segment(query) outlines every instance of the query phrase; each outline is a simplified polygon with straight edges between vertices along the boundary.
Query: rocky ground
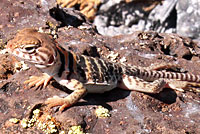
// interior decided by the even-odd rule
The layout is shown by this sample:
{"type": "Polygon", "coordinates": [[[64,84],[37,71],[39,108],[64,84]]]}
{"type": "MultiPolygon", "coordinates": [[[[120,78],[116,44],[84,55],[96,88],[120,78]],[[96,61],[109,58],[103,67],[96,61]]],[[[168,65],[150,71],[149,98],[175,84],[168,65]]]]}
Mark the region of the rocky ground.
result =
{"type": "Polygon", "coordinates": [[[19,29],[27,27],[42,27],[46,32],[50,29],[54,30],[54,26],[58,26],[57,37],[57,41],[64,47],[73,51],[87,55],[104,58],[117,62],[121,62],[127,64],[141,66],[148,66],[165,62],[175,63],[181,66],[166,71],[185,72],[199,74],[200,70],[199,55],[200,54],[199,43],[187,38],[174,34],[168,34],[152,32],[138,32],[128,35],[123,35],[112,37],[106,37],[98,34],[93,26],[78,13],[70,10],[61,10],[55,7],[54,1],[50,0],[48,5],[39,1],[23,0],[19,1],[11,0],[10,1],[2,0],[0,7],[0,39],[1,39],[0,70],[0,129],[3,134],[29,133],[34,134],[45,133],[45,128],[41,129],[37,124],[30,127],[23,128],[22,123],[24,118],[29,119],[33,117],[35,108],[42,111],[37,119],[43,122],[47,115],[51,116],[51,120],[56,126],[57,133],[64,131],[68,132],[72,126],[76,126],[80,125],[82,129],[85,133],[102,134],[127,134],[131,133],[140,134],[156,133],[173,134],[196,134],[200,133],[200,93],[174,91],[170,89],[164,89],[160,94],[146,94],[133,91],[132,92],[119,89],[115,89],[109,92],[102,94],[89,94],[74,106],[67,109],[60,114],[55,107],[50,111],[44,111],[42,104],[46,99],[55,95],[61,96],[65,96],[70,92],[53,80],[46,88],[40,89],[29,88],[23,82],[33,75],[39,75],[42,73],[33,67],[27,68],[22,62],[17,60],[12,56],[4,52],[4,47],[7,41],[11,39],[19,29]],[[109,110],[110,117],[97,117],[95,112],[99,105],[109,110]],[[17,118],[19,123],[14,123],[9,119],[17,118]]]}

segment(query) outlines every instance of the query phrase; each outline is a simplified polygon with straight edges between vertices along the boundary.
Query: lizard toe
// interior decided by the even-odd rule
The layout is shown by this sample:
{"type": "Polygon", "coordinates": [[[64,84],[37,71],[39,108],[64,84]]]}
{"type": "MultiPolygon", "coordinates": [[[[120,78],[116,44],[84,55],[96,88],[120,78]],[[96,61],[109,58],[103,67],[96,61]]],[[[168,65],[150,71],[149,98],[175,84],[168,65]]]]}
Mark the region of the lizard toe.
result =
{"type": "Polygon", "coordinates": [[[49,98],[45,101],[45,105],[46,103],[47,107],[52,108],[52,107],[61,106],[59,109],[60,112],[61,110],[61,112],[66,108],[70,106],[68,102],[68,100],[67,102],[65,98],[57,97],[59,96],[55,96],[51,98],[49,98]]]}

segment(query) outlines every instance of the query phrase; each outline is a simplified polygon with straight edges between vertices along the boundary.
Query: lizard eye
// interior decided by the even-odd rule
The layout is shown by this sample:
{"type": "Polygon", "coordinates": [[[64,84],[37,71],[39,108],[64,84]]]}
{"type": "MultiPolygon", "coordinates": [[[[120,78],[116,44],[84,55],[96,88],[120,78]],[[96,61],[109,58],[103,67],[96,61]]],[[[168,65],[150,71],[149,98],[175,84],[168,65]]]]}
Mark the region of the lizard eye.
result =
{"type": "Polygon", "coordinates": [[[35,52],[36,46],[34,45],[27,45],[23,47],[23,51],[28,52],[26,53],[31,53],[35,52]]]}

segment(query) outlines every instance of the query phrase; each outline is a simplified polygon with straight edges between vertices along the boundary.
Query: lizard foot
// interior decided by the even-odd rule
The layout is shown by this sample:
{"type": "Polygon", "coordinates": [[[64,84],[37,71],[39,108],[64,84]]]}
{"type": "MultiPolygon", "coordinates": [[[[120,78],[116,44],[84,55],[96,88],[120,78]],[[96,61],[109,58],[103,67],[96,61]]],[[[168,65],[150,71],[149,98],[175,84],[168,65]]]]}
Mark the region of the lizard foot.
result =
{"type": "Polygon", "coordinates": [[[57,96],[53,96],[55,97],[49,98],[45,101],[45,103],[47,106],[47,107],[51,108],[57,106],[61,106],[59,109],[60,113],[61,112],[66,108],[70,106],[71,106],[69,102],[66,98],[62,98],[57,96]]]}
{"type": "Polygon", "coordinates": [[[48,83],[52,78],[52,76],[47,75],[49,74],[43,73],[43,75],[41,76],[32,76],[27,80],[23,83],[26,84],[28,84],[29,87],[31,87],[35,86],[37,88],[40,86],[46,87],[48,84],[48,83]]]}
{"type": "Polygon", "coordinates": [[[199,86],[200,88],[200,83],[191,82],[176,80],[167,80],[168,82],[168,86],[173,89],[180,91],[183,91],[181,92],[185,91],[189,91],[196,92],[196,93],[200,92],[199,86]]]}

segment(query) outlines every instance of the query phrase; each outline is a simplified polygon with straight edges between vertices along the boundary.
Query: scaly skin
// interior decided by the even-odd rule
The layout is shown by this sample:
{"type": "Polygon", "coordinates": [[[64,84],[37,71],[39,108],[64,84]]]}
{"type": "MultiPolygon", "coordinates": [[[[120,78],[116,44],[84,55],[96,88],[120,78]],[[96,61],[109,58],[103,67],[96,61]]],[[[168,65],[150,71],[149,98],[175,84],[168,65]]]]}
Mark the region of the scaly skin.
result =
{"type": "Polygon", "coordinates": [[[99,6],[101,2],[101,0],[57,0],[57,4],[63,6],[61,7],[71,8],[75,6],[76,4],[80,5],[80,12],[83,14],[89,19],[93,20],[97,11],[98,4],[99,6]]]}
{"type": "Polygon", "coordinates": [[[86,55],[78,55],[74,53],[63,48],[48,35],[44,33],[40,33],[34,29],[23,29],[11,40],[7,43],[7,49],[10,53],[23,60],[29,63],[34,65],[43,72],[42,77],[35,76],[31,76],[29,80],[24,82],[30,86],[47,86],[51,78],[53,78],[59,83],[64,86],[73,91],[71,94],[64,98],[57,97],[50,98],[45,102],[49,107],[60,106],[60,111],[62,111],[66,108],[74,104],[85,95],[88,93],[102,93],[113,89],[117,87],[128,90],[132,90],[149,93],[159,93],[163,88],[168,87],[176,90],[183,91],[186,89],[191,88],[193,91],[200,92],[197,88],[192,87],[200,87],[200,76],[191,74],[157,71],[159,69],[166,68],[170,68],[176,66],[175,64],[162,64],[149,67],[145,67],[127,66],[97,58],[85,56],[86,55]]]}

